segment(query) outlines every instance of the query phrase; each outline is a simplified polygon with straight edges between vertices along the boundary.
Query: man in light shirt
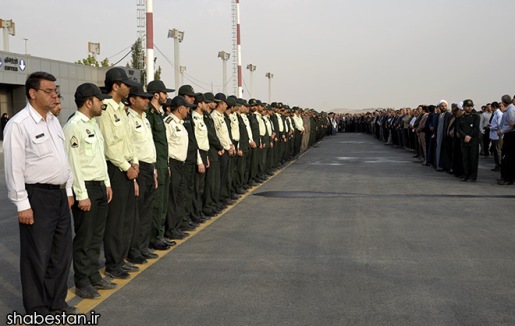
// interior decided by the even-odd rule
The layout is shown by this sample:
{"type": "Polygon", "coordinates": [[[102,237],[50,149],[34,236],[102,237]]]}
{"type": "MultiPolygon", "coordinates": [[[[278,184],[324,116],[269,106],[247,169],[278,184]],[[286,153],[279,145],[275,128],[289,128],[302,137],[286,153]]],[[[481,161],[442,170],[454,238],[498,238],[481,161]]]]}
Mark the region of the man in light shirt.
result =
{"type": "Polygon", "coordinates": [[[152,223],[152,217],[155,195],[155,191],[157,187],[157,171],[155,167],[156,159],[156,148],[153,141],[152,130],[149,120],[146,118],[149,107],[149,101],[153,95],[144,91],[142,85],[138,83],[138,85],[132,87],[128,98],[130,105],[128,112],[128,119],[130,128],[132,132],[132,138],[135,150],[138,154],[139,172],[137,179],[135,179],[135,194],[137,198],[137,210],[132,228],[132,236],[131,243],[128,255],[128,261],[134,264],[143,264],[147,262],[146,258],[157,258],[154,254],[149,251],[150,235],[152,223]]]}
{"type": "Polygon", "coordinates": [[[168,143],[169,163],[171,174],[171,179],[169,191],[169,195],[167,217],[167,229],[164,236],[170,239],[182,239],[187,236],[182,232],[181,227],[185,213],[184,202],[187,189],[184,177],[184,169],[188,151],[188,146],[189,140],[188,133],[184,126],[184,120],[188,114],[189,108],[194,108],[197,106],[188,102],[180,95],[173,98],[170,103],[171,113],[165,120],[167,139],[168,143]]]}
{"type": "Polygon", "coordinates": [[[8,197],[17,207],[20,233],[20,268],[23,304],[27,314],[36,313],[46,315],[52,312],[78,313],[78,309],[70,306],[66,303],[67,283],[72,256],[72,234],[70,208],[74,202],[72,191],[73,176],[68,161],[64,146],[64,134],[57,118],[49,112],[55,107],[58,94],[54,76],[45,72],[33,72],[25,82],[25,91],[28,102],[25,108],[12,117],[5,127],[3,145],[5,173],[8,197]]]}
{"type": "Polygon", "coordinates": [[[105,106],[102,101],[111,97],[102,93],[95,84],[85,83],[79,86],[75,93],[75,102],[78,109],[63,128],[65,136],[65,147],[68,154],[68,159],[74,176],[73,191],[76,201],[72,208],[74,223],[75,236],[73,240],[73,260],[75,292],[78,296],[87,299],[95,299],[101,296],[97,289],[107,290],[116,288],[116,284],[102,278],[98,268],[98,262],[104,234],[108,209],[108,204],[112,198],[112,192],[104,151],[104,140],[95,119],[102,114],[102,110],[105,106]]]}
{"type": "Polygon", "coordinates": [[[127,257],[132,236],[131,229],[136,213],[136,204],[134,180],[138,177],[139,169],[137,156],[132,139],[132,133],[129,126],[127,114],[122,100],[127,98],[132,87],[138,84],[134,81],[129,79],[125,71],[119,67],[113,67],[106,72],[105,85],[107,92],[112,98],[103,101],[107,106],[103,114],[96,119],[104,138],[104,145],[109,175],[113,192],[113,198],[109,205],[105,232],[104,236],[105,272],[112,278],[126,279],[131,277],[128,272],[139,271],[138,267],[124,261],[127,257]]]}

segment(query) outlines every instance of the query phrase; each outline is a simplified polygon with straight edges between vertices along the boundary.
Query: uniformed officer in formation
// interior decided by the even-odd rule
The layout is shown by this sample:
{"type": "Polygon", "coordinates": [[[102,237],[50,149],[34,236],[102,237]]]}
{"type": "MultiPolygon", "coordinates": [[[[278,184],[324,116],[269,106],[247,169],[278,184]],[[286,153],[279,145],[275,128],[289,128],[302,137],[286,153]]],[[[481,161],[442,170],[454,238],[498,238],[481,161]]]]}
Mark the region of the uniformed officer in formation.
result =
{"type": "Polygon", "coordinates": [[[169,164],[171,175],[171,180],[169,190],[168,206],[167,215],[165,236],[170,239],[182,239],[187,236],[181,228],[185,214],[186,195],[187,189],[184,170],[188,153],[188,147],[189,141],[188,132],[184,126],[184,120],[188,115],[189,109],[197,107],[193,104],[191,104],[182,96],[180,95],[173,98],[170,104],[171,114],[165,120],[167,138],[168,144],[169,164]]]}
{"type": "Polygon", "coordinates": [[[97,120],[104,139],[106,156],[109,175],[113,192],[113,197],[108,209],[108,213],[104,239],[104,249],[106,261],[105,266],[106,273],[113,278],[125,279],[130,277],[129,273],[140,269],[136,266],[126,261],[132,236],[132,229],[136,213],[135,180],[138,176],[139,170],[138,158],[133,143],[126,110],[122,100],[127,98],[132,87],[137,85],[135,81],[129,79],[123,68],[115,67],[106,72],[105,85],[107,92],[112,98],[103,101],[107,106],[105,111],[97,120]]]}
{"type": "Polygon", "coordinates": [[[149,120],[146,118],[149,107],[149,100],[154,96],[144,91],[143,85],[138,83],[138,85],[131,87],[128,99],[130,105],[128,111],[128,119],[135,151],[138,153],[139,173],[137,178],[134,183],[137,200],[137,207],[136,216],[134,220],[131,243],[127,260],[134,264],[143,264],[147,262],[147,259],[153,259],[159,256],[149,251],[151,232],[153,217],[153,210],[155,195],[155,190],[157,187],[157,171],[155,167],[156,159],[156,150],[153,139],[151,126],[149,120]]]}
{"type": "Polygon", "coordinates": [[[100,116],[105,105],[102,101],[112,97],[101,93],[97,85],[86,83],[79,86],[75,93],[75,102],[78,109],[63,128],[65,136],[65,144],[71,169],[74,177],[73,188],[75,203],[72,208],[74,222],[75,236],[73,240],[73,262],[75,289],[76,294],[82,298],[93,299],[100,297],[99,289],[106,290],[115,288],[116,284],[102,278],[98,266],[108,210],[108,204],[113,196],[104,153],[104,139],[94,118],[100,116]]]}
{"type": "Polygon", "coordinates": [[[165,229],[165,223],[167,214],[169,193],[170,175],[168,149],[168,144],[164,119],[168,114],[165,113],[165,109],[170,109],[167,106],[168,94],[176,90],[167,88],[162,80],[153,80],[147,86],[147,92],[153,95],[150,101],[146,117],[149,122],[152,129],[152,134],[156,152],[156,166],[158,186],[156,190],[153,208],[153,221],[151,231],[149,247],[156,250],[166,250],[177,243],[171,241],[164,237],[165,229]]]}

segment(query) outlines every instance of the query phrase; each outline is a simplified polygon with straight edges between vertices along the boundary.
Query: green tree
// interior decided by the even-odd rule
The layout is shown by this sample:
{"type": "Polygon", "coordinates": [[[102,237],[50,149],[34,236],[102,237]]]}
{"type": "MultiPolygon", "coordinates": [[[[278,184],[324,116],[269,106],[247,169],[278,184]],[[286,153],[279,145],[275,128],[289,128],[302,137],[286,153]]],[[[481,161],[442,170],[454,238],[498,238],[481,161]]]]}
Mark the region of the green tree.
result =
{"type": "Polygon", "coordinates": [[[106,58],[99,63],[97,59],[93,56],[92,55],[88,55],[88,57],[84,59],[79,60],[74,63],[79,64],[96,67],[108,67],[110,66],[108,57],[106,58]]]}
{"type": "MultiPolygon", "coordinates": [[[[138,38],[131,48],[132,49],[131,58],[131,62],[126,66],[135,69],[139,69],[141,77],[141,81],[145,86],[148,82],[146,76],[146,68],[145,51],[143,48],[142,39],[138,38]]],[[[160,79],[162,70],[160,66],[155,70],[154,75],[154,80],[160,79]]],[[[154,61],[155,64],[155,58],[154,61]]]]}

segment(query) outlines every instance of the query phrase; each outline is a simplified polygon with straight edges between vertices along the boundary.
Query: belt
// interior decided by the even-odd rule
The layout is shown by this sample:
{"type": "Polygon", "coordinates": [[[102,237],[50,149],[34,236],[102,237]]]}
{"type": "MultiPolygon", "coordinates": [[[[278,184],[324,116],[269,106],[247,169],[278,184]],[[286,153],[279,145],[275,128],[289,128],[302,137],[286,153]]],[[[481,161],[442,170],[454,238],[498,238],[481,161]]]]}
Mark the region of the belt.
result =
{"type": "Polygon", "coordinates": [[[154,170],[154,166],[156,165],[153,164],[141,161],[139,161],[139,163],[140,167],[154,170]]]}
{"type": "Polygon", "coordinates": [[[38,188],[46,189],[51,190],[59,190],[64,189],[66,188],[66,184],[57,185],[51,184],[45,184],[38,183],[34,184],[26,184],[26,186],[32,186],[38,188]]]}
{"type": "Polygon", "coordinates": [[[180,161],[172,158],[168,159],[171,161],[169,162],[175,162],[181,164],[185,164],[185,161],[180,161]]]}
{"type": "Polygon", "coordinates": [[[103,186],[105,185],[104,181],[84,181],[85,185],[88,186],[103,186]]]}

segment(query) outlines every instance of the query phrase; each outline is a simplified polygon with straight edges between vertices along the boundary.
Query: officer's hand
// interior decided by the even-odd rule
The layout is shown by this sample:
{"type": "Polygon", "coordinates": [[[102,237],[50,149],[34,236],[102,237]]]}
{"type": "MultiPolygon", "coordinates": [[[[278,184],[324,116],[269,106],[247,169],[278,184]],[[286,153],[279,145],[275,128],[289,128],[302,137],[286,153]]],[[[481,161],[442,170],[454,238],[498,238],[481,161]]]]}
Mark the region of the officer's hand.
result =
{"type": "Polygon", "coordinates": [[[172,169],[168,168],[169,176],[170,178],[172,175],[171,170],[172,169]]]}
{"type": "Polygon", "coordinates": [[[135,197],[139,197],[139,186],[136,180],[134,183],[135,197]]]}
{"type": "Polygon", "coordinates": [[[263,149],[263,144],[261,143],[259,147],[259,149],[263,149]]]}
{"type": "Polygon", "coordinates": [[[155,188],[157,189],[159,184],[158,183],[158,175],[157,170],[154,170],[154,176],[155,188]]]}
{"type": "Polygon", "coordinates": [[[90,211],[91,209],[91,202],[89,198],[86,199],[78,201],[78,205],[79,209],[83,210],[84,211],[90,211]]]}
{"type": "Polygon", "coordinates": [[[273,142],[270,143],[270,148],[273,148],[273,142]]]}
{"type": "Polygon", "coordinates": [[[113,196],[112,189],[111,187],[107,187],[106,190],[108,203],[110,203],[110,202],[112,199],[112,194],[113,196]]]}
{"type": "Polygon", "coordinates": [[[206,168],[207,170],[210,166],[210,161],[208,156],[207,159],[207,163],[206,168]]]}
{"type": "Polygon", "coordinates": [[[197,164],[198,169],[198,173],[200,174],[204,174],[205,172],[205,168],[204,164],[197,164]]]}
{"type": "Polygon", "coordinates": [[[242,158],[243,154],[242,150],[238,150],[238,151],[237,153],[240,158],[241,156],[242,158]]]}
{"type": "Polygon", "coordinates": [[[139,165],[132,163],[131,165],[137,172],[139,175],[139,165]]]}
{"type": "Polygon", "coordinates": [[[68,196],[68,205],[70,209],[73,205],[75,201],[73,196],[68,196]]]}
{"type": "Polygon", "coordinates": [[[126,172],[126,174],[129,180],[132,180],[137,178],[138,174],[137,170],[132,166],[126,172]]]}
{"type": "Polygon", "coordinates": [[[18,212],[19,223],[23,224],[27,224],[30,225],[34,224],[33,211],[30,207],[29,209],[28,209],[21,211],[18,212]]]}
{"type": "Polygon", "coordinates": [[[466,135],[464,139],[465,143],[469,143],[471,139],[471,137],[467,135],[467,137],[466,135]]]}
{"type": "Polygon", "coordinates": [[[225,153],[224,149],[223,149],[219,151],[218,150],[218,155],[221,156],[225,153]]]}
{"type": "Polygon", "coordinates": [[[253,141],[249,143],[251,144],[250,145],[252,149],[255,149],[257,146],[255,142],[253,141]]]}

